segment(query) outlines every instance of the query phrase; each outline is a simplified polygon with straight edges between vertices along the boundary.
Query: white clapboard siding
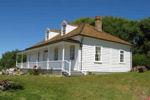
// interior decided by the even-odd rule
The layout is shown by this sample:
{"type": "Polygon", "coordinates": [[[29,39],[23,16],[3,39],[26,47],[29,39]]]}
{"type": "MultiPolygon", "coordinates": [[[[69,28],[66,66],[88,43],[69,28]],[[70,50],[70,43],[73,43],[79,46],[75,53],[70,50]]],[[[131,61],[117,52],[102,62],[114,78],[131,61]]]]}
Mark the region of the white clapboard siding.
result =
{"type": "Polygon", "coordinates": [[[126,72],[131,70],[131,55],[130,46],[125,45],[117,43],[105,41],[97,39],[86,37],[85,37],[83,41],[82,56],[82,70],[85,71],[89,71],[106,72],[126,72]],[[101,46],[102,53],[101,55],[101,59],[102,59],[101,63],[96,63],[95,60],[95,46],[101,46]],[[125,63],[119,63],[119,52],[120,50],[124,50],[125,59],[125,63]]]}

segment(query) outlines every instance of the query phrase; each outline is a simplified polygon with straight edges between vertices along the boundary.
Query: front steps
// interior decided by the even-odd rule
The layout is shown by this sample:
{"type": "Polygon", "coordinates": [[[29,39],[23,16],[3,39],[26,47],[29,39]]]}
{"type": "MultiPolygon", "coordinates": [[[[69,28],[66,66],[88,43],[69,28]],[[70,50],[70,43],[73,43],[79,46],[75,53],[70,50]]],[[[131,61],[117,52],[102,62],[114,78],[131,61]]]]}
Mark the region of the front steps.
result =
{"type": "MultiPolygon", "coordinates": [[[[71,71],[71,75],[70,76],[81,76],[85,75],[80,71],[71,71]]],[[[63,72],[61,73],[65,76],[69,76],[68,74],[69,73],[63,72]]]]}

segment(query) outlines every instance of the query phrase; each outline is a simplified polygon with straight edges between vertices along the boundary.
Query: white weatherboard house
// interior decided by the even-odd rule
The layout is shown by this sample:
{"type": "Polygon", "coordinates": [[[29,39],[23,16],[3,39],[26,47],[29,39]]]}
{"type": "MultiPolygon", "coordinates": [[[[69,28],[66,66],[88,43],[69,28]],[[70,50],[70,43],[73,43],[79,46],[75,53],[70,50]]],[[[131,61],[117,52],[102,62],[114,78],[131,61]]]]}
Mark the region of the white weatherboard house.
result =
{"type": "Polygon", "coordinates": [[[106,32],[102,31],[102,18],[98,16],[96,17],[95,18],[95,27],[92,26],[88,24],[74,25],[69,24],[65,21],[64,20],[61,24],[61,30],[56,30],[48,29],[45,35],[45,40],[36,44],[31,47],[28,48],[21,52],[27,56],[27,62],[23,63],[17,63],[16,61],[17,66],[23,69],[31,69],[35,66],[44,70],[50,70],[59,71],[64,73],[68,75],[72,75],[74,72],[78,72],[82,73],[86,75],[88,71],[89,72],[127,72],[131,70],[132,62],[132,57],[131,46],[133,45],[117,37],[113,36],[106,32]]]}

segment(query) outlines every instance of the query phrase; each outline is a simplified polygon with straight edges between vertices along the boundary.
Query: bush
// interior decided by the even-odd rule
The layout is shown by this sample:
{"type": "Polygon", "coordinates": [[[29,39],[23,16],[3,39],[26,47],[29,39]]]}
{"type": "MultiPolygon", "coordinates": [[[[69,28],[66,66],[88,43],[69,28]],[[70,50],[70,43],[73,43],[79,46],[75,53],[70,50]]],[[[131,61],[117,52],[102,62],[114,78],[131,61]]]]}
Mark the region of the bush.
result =
{"type": "Polygon", "coordinates": [[[143,54],[134,54],[133,57],[133,66],[139,66],[137,65],[142,66],[150,66],[150,58],[143,54]]]}
{"type": "Polygon", "coordinates": [[[39,75],[40,71],[40,69],[39,69],[35,66],[34,65],[33,69],[28,71],[29,74],[32,75],[39,75]]]}
{"type": "Polygon", "coordinates": [[[0,71],[3,69],[1,65],[0,67],[0,71]]]}
{"type": "Polygon", "coordinates": [[[29,70],[28,73],[31,75],[39,75],[39,70],[37,69],[31,69],[33,70],[29,70]]]}

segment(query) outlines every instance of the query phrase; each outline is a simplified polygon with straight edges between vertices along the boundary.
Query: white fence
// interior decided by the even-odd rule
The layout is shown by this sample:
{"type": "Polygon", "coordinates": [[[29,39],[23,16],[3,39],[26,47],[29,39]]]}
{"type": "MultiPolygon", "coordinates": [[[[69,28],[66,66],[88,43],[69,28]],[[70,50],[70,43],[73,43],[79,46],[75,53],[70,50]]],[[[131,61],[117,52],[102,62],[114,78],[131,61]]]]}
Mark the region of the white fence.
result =
{"type": "Polygon", "coordinates": [[[24,69],[33,69],[34,65],[35,66],[40,69],[45,69],[50,70],[48,69],[56,70],[60,70],[65,72],[69,74],[67,75],[71,75],[71,61],[63,60],[65,61],[59,60],[57,61],[47,61],[35,62],[31,62],[19,63],[18,62],[16,66],[19,68],[24,69]]]}

